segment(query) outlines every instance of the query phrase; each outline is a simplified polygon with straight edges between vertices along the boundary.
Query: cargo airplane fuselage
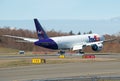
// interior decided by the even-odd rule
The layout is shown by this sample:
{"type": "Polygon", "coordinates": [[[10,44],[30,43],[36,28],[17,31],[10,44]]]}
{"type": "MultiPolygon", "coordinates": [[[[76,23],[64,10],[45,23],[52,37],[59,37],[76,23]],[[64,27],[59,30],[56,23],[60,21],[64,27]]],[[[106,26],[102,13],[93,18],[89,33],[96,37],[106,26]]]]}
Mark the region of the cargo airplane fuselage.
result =
{"type": "Polygon", "coordinates": [[[48,36],[41,25],[37,19],[34,19],[34,23],[35,23],[36,30],[38,37],[38,39],[30,38],[15,36],[7,35],[3,35],[7,37],[17,38],[22,40],[22,42],[30,42],[35,44],[35,45],[50,49],[58,50],[62,50],[69,49],[75,51],[73,50],[78,50],[83,51],[81,50],[87,46],[91,46],[92,50],[96,51],[100,51],[103,47],[103,42],[105,42],[106,41],[104,37],[105,36],[102,36],[97,34],[93,34],[77,35],[66,36],[52,37],[48,37],[48,36]]]}

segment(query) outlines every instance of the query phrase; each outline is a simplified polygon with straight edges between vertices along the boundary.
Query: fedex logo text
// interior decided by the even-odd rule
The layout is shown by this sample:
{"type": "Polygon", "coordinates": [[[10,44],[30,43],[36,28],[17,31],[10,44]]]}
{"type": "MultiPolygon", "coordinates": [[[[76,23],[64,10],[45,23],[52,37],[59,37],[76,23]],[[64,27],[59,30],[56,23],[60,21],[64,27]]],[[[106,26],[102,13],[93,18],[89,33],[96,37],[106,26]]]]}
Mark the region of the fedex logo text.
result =
{"type": "Polygon", "coordinates": [[[88,36],[89,42],[93,42],[100,41],[100,37],[99,37],[95,35],[93,36],[95,37],[88,36]]]}
{"type": "Polygon", "coordinates": [[[42,31],[38,31],[38,34],[42,34],[41,35],[45,33],[41,30],[42,31]]]}
{"type": "Polygon", "coordinates": [[[39,37],[42,39],[44,38],[44,32],[42,30],[38,30],[37,32],[39,37]]]}

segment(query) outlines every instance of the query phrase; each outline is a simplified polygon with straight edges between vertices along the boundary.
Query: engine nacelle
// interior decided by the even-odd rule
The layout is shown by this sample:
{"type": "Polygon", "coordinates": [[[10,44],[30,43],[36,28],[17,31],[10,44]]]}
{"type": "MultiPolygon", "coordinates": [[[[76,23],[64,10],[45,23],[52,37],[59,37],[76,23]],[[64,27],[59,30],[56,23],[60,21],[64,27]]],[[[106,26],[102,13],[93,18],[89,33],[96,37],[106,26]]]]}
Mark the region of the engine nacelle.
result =
{"type": "Polygon", "coordinates": [[[93,45],[92,46],[92,50],[97,51],[101,51],[103,47],[103,44],[101,43],[97,43],[93,45]]]}

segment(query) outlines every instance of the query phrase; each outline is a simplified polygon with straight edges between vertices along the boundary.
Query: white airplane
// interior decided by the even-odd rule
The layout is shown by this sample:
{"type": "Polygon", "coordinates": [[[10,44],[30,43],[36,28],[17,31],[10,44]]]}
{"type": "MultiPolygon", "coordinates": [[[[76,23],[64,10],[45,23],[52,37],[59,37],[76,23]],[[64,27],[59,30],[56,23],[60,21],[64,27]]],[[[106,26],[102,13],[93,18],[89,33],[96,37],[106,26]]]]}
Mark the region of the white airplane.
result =
{"type": "Polygon", "coordinates": [[[37,19],[34,19],[34,21],[38,37],[38,39],[30,38],[15,36],[8,35],[4,35],[4,36],[9,37],[21,39],[24,41],[18,41],[21,42],[30,42],[35,44],[35,45],[50,49],[59,50],[60,50],[61,55],[66,49],[73,50],[73,51],[77,50],[80,52],[78,53],[83,53],[82,51],[85,47],[90,46],[91,46],[92,50],[97,51],[98,51],[102,50],[103,46],[103,42],[108,41],[112,41],[110,40],[105,40],[104,36],[101,36],[97,34],[93,34],[79,35],[66,36],[54,37],[48,37],[48,36],[42,27],[37,19]]]}

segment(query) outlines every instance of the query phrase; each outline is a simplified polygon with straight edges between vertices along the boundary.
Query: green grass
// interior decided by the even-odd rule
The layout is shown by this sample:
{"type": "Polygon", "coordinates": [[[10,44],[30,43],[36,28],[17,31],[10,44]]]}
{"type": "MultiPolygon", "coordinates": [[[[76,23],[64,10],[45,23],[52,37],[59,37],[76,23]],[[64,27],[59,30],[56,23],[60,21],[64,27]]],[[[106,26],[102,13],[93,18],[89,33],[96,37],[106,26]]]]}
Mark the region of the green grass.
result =
{"type": "Polygon", "coordinates": [[[5,68],[12,67],[25,66],[32,65],[31,61],[27,60],[14,60],[16,61],[12,61],[0,63],[0,68],[5,68]]]}
{"type": "Polygon", "coordinates": [[[15,59],[9,60],[0,60],[0,68],[7,68],[12,67],[25,66],[35,65],[48,64],[57,64],[70,63],[82,62],[83,63],[92,63],[97,62],[110,61],[120,61],[120,59],[115,59],[117,60],[113,59],[108,60],[110,59],[107,60],[103,59],[75,59],[69,58],[61,59],[57,58],[59,59],[46,59],[46,63],[37,64],[33,64],[32,61],[32,59],[21,59],[17,60],[19,59],[13,60],[15,59]]]}
{"type": "MultiPolygon", "coordinates": [[[[20,55],[19,52],[21,50],[9,48],[0,47],[0,55],[6,55],[4,56],[8,55],[7,56],[15,55],[19,56],[20,55]]],[[[25,54],[21,54],[22,56],[25,55],[33,55],[32,52],[27,52],[29,51],[26,52],[25,50],[25,54]]]]}
{"type": "Polygon", "coordinates": [[[18,52],[20,50],[9,48],[0,47],[0,53],[9,53],[18,52]]]}

